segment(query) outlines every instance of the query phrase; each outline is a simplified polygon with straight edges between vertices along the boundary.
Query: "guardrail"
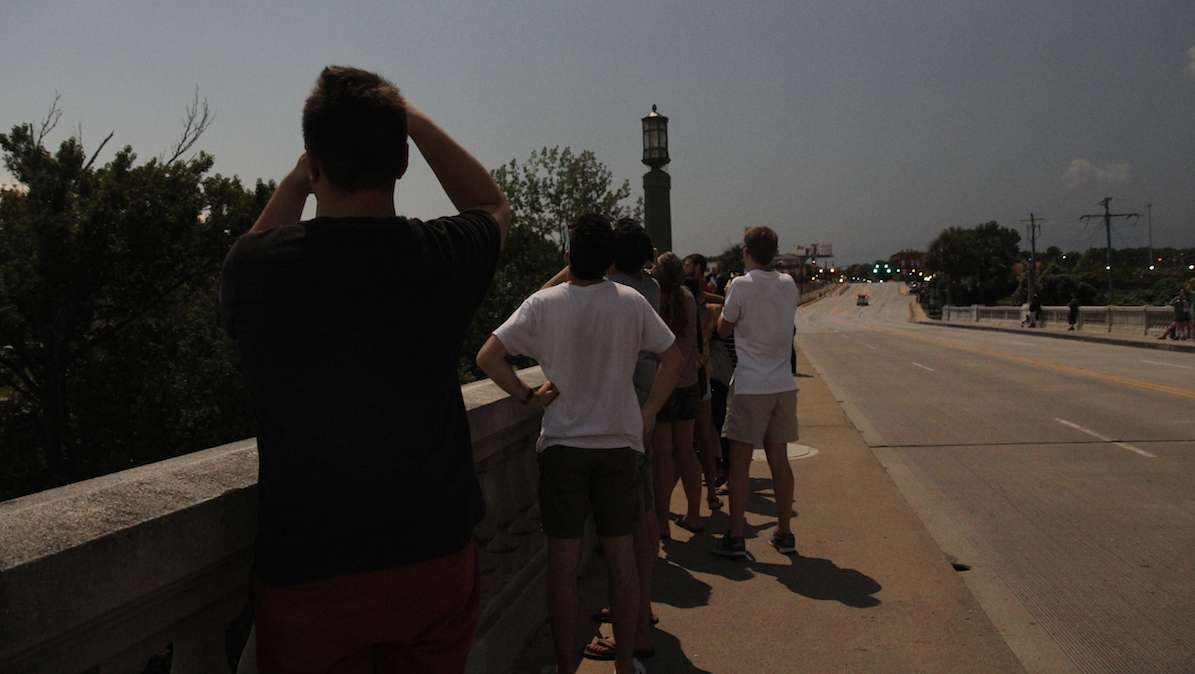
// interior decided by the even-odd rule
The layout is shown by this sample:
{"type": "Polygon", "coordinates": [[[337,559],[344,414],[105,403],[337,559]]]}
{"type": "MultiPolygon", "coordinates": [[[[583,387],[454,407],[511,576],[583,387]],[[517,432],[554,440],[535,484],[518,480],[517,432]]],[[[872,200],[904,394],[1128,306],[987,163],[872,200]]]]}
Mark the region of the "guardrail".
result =
{"type": "MultiPolygon", "coordinates": [[[[1174,311],[1170,306],[1084,306],[1079,309],[1075,330],[1130,333],[1145,335],[1161,334],[1173,321],[1174,311]]],[[[1019,325],[1024,319],[1023,308],[1014,306],[971,306],[945,306],[942,310],[942,320],[946,322],[987,322],[1019,325]]],[[[1067,306],[1043,306],[1038,326],[1049,328],[1067,328],[1069,311],[1067,306]]]]}
{"type": "MultiPolygon", "coordinates": [[[[247,649],[244,619],[257,512],[257,453],[255,440],[249,439],[0,503],[0,672],[43,673],[140,674],[154,657],[169,657],[164,670],[176,674],[256,671],[252,641],[247,649]]],[[[536,501],[537,471],[534,447],[541,417],[487,380],[462,386],[472,435],[475,463],[489,511],[474,533],[480,550],[482,606],[476,641],[470,655],[470,673],[506,672],[546,617],[545,583],[546,553],[536,501]]],[[[528,386],[543,383],[543,373],[537,368],[519,372],[528,386]]]]}

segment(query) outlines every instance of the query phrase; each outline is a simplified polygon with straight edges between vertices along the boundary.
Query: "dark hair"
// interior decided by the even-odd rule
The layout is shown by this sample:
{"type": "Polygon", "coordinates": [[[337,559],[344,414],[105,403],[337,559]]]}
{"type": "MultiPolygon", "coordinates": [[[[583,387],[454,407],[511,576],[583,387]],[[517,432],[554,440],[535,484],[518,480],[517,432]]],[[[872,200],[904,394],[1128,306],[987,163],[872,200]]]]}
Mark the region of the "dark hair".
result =
{"type": "Polygon", "coordinates": [[[346,191],[386,187],[403,175],[407,162],[407,124],[405,106],[397,87],[377,74],[356,68],[341,66],[329,66],[324,68],[304,106],[302,120],[304,143],[314,157],[316,164],[334,186],[346,191]]]}
{"type": "Polygon", "coordinates": [[[701,268],[702,273],[708,270],[708,263],[707,259],[704,255],[697,253],[688,255],[684,258],[684,262],[686,262],[701,268]]]}
{"type": "Polygon", "coordinates": [[[570,235],[569,267],[573,277],[582,280],[601,280],[612,263],[614,247],[614,232],[607,217],[597,214],[585,214],[578,218],[570,235]]]}
{"type": "Polygon", "coordinates": [[[778,250],[778,238],[776,234],[771,228],[764,226],[749,227],[744,233],[744,247],[756,263],[765,266],[771,263],[778,250]]]}
{"type": "Polygon", "coordinates": [[[636,274],[642,271],[643,267],[654,256],[654,248],[651,240],[645,229],[629,218],[624,218],[619,220],[614,229],[613,264],[620,271],[630,274],[636,274]]]}
{"type": "Polygon", "coordinates": [[[686,334],[689,327],[685,315],[685,299],[686,293],[682,284],[684,277],[681,260],[673,253],[665,252],[657,258],[654,276],[661,288],[660,313],[662,318],[676,337],[681,337],[686,334]]]}

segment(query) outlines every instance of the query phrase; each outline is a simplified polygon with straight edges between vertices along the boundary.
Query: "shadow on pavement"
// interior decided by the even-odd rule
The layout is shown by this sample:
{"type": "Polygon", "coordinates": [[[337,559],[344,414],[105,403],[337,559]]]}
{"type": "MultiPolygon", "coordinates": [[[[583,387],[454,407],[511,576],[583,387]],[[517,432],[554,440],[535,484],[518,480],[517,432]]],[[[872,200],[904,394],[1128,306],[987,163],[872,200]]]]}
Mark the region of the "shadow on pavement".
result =
{"type": "Polygon", "coordinates": [[[687,657],[678,638],[664,630],[657,627],[653,632],[653,641],[656,652],[655,657],[643,661],[649,671],[655,674],[669,674],[673,673],[696,674],[713,674],[697,666],[687,657]]]}

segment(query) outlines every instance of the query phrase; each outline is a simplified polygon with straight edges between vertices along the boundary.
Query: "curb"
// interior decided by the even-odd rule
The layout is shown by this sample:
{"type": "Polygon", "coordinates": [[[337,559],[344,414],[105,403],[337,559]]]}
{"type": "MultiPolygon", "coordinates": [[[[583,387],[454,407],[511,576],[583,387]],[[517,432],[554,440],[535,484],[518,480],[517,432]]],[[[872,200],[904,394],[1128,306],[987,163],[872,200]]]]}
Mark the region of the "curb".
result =
{"type": "Polygon", "coordinates": [[[1112,337],[1105,337],[1085,334],[1066,332],[1052,332],[1045,329],[1034,331],[996,326],[976,325],[928,320],[911,321],[917,324],[972,330],[1003,332],[1013,334],[1044,337],[1056,339],[1073,340],[1166,351],[1185,353],[1195,353],[1195,347],[1156,340],[1149,341],[1112,337]]]}

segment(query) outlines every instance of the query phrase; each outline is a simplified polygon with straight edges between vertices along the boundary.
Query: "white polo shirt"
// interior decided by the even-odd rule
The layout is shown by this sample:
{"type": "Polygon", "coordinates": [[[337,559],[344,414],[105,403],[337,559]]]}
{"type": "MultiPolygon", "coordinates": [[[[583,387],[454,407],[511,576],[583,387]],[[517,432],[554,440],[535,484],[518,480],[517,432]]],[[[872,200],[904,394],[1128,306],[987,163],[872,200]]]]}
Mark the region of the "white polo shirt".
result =
{"type": "Polygon", "coordinates": [[[734,335],[737,364],[731,381],[735,394],[765,394],[789,391],[797,389],[790,362],[799,292],[792,277],[778,272],[756,269],[733,281],[723,309],[723,318],[735,324],[734,335]]]}

